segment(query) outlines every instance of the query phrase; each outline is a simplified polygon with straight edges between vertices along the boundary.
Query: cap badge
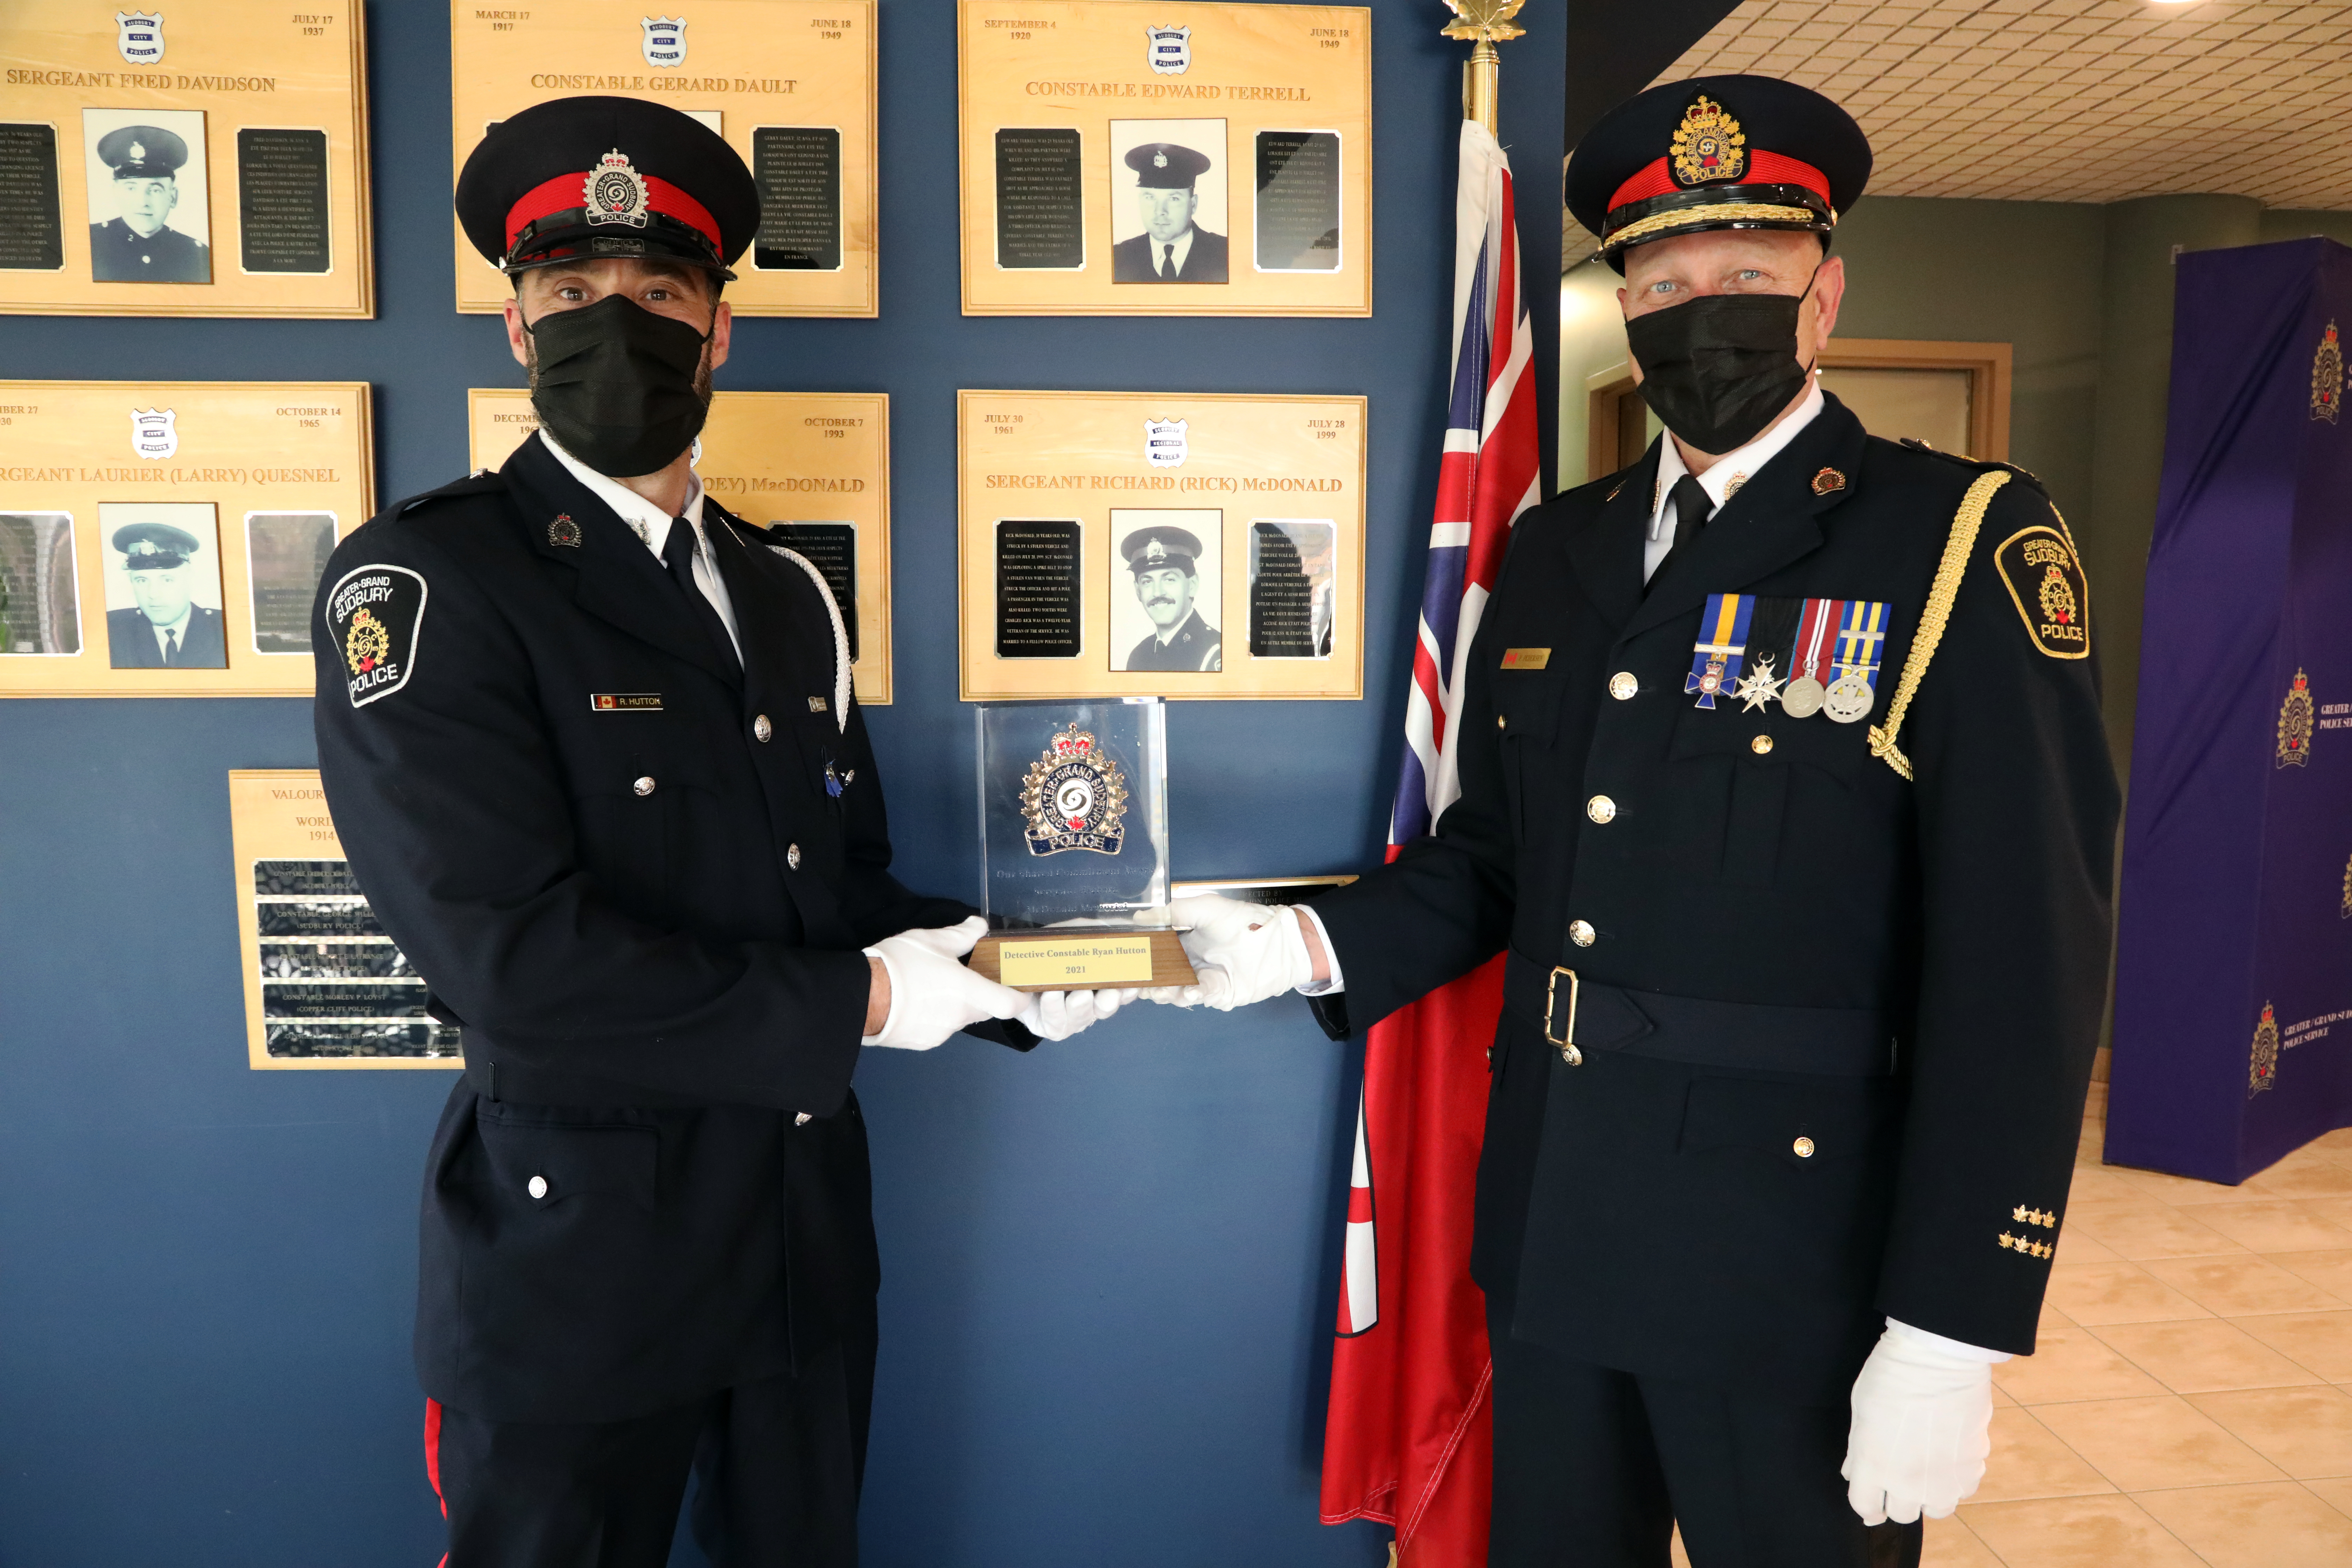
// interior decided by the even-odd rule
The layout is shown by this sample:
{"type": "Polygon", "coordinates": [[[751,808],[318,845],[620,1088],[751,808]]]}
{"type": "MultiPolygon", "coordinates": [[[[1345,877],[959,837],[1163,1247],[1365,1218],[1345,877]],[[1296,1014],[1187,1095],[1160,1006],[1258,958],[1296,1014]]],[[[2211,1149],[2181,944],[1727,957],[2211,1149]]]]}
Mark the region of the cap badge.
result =
{"type": "Polygon", "coordinates": [[[635,227],[644,227],[647,221],[647,194],[645,181],[632,165],[627,156],[615,150],[607,153],[588,174],[583,192],[588,221],[591,225],[624,224],[635,227]]]}
{"type": "Polygon", "coordinates": [[[1166,168],[1170,163],[1165,151],[1154,153],[1152,162],[1155,168],[1166,168]]]}
{"type": "Polygon", "coordinates": [[[1825,467],[1815,475],[1811,483],[1811,488],[1816,496],[1824,496],[1843,489],[1847,482],[1845,476],[1837,468],[1825,467]]]}
{"type": "Polygon", "coordinates": [[[1148,40],[1147,61],[1153,73],[1164,75],[1183,74],[1190,65],[1189,26],[1180,27],[1147,26],[1145,29],[1148,40]]]}
{"type": "Polygon", "coordinates": [[[1722,106],[1701,94],[1691,105],[1673,135],[1671,160],[1678,184],[1688,186],[1738,179],[1745,171],[1747,160],[1746,139],[1739,124],[1722,106]]]}
{"type": "Polygon", "coordinates": [[[135,66],[153,66],[161,63],[164,57],[163,17],[161,14],[116,12],[115,18],[118,25],[117,49],[125,61],[135,66]]]}
{"type": "Polygon", "coordinates": [[[560,514],[547,525],[550,544],[562,547],[578,548],[582,541],[582,534],[578,524],[567,514],[560,514]]]}
{"type": "Polygon", "coordinates": [[[2312,374],[2310,416],[2312,419],[2336,423],[2338,419],[2347,381],[2344,360],[2336,322],[2329,321],[2315,353],[2312,374]]]}
{"type": "Polygon", "coordinates": [[[147,156],[146,150],[142,142],[135,141],[128,148],[128,159],[132,162],[143,162],[147,156]]]}

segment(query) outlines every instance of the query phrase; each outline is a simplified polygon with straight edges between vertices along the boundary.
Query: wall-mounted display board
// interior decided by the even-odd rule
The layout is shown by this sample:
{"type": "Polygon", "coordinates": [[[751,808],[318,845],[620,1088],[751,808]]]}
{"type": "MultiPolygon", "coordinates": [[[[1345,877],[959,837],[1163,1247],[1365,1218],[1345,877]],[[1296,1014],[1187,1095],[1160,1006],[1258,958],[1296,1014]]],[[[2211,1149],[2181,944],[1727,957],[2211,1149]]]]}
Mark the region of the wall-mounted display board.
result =
{"type": "Polygon", "coordinates": [[[362,9],[357,0],[320,11],[235,0],[175,0],[152,11],[26,2],[0,6],[0,313],[88,315],[363,317],[373,315],[362,9]]]}
{"type": "Polygon", "coordinates": [[[1358,396],[969,391],[959,392],[961,690],[965,700],[1100,697],[1357,699],[1362,696],[1363,562],[1367,399],[1358,396]]]}
{"type": "Polygon", "coordinates": [[[0,382],[0,697],[310,696],[314,689],[310,610],[332,547],[373,513],[369,385],[363,383],[0,382]]]}
{"type": "MultiPolygon", "coordinates": [[[[771,530],[773,542],[788,547],[817,567],[834,592],[851,646],[856,696],[862,704],[888,704],[892,688],[888,397],[879,394],[723,392],[715,394],[694,463],[709,494],[735,515],[771,530]]],[[[526,391],[519,389],[474,389],[468,392],[469,448],[474,468],[498,467],[539,424],[526,391]]]]}
{"type": "Polygon", "coordinates": [[[1370,10],[1363,7],[1252,4],[1161,4],[1118,0],[961,0],[960,39],[963,310],[968,314],[1370,315],[1370,10]]]}
{"type": "MultiPolygon", "coordinates": [[[[485,7],[453,0],[450,8],[453,121],[452,182],[491,124],[539,101],[583,94],[628,95],[670,105],[704,121],[741,154],[760,186],[761,226],[726,293],[737,314],[871,317],[877,312],[875,0],[699,0],[682,16],[651,15],[638,0],[577,0],[522,9],[485,7]]],[[[468,312],[497,311],[512,293],[508,279],[468,244],[453,220],[457,309],[468,312]]]]}
{"type": "Polygon", "coordinates": [[[235,884],[250,1066],[255,1069],[463,1067],[458,1029],[425,1016],[426,984],[381,927],[350,871],[316,771],[239,770],[228,773],[235,884]]]}

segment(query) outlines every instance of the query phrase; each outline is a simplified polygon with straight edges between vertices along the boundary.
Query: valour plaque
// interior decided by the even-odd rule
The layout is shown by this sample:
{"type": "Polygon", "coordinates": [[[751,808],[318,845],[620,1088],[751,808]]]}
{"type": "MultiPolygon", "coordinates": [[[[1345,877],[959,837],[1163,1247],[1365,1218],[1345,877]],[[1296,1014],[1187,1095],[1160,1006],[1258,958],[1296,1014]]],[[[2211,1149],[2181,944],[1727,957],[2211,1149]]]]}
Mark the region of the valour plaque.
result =
{"type": "Polygon", "coordinates": [[[972,951],[971,967],[1005,984],[1030,991],[1192,984],[1194,976],[1169,920],[1164,708],[1156,699],[1087,702],[980,704],[976,710],[984,910],[992,931],[972,951]]]}

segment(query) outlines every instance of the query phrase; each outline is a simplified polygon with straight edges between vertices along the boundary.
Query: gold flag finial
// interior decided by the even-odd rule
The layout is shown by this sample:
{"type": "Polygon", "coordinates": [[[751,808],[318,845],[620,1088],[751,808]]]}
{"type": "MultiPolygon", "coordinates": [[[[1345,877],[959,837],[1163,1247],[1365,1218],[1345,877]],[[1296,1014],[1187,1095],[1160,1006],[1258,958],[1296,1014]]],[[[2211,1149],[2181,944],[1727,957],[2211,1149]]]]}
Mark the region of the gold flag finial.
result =
{"type": "Polygon", "coordinates": [[[1527,0],[1444,0],[1456,18],[1441,30],[1445,37],[1473,42],[1472,55],[1464,68],[1464,118],[1477,121],[1491,133],[1496,131],[1499,63],[1496,42],[1524,37],[1526,31],[1512,22],[1527,0]]]}

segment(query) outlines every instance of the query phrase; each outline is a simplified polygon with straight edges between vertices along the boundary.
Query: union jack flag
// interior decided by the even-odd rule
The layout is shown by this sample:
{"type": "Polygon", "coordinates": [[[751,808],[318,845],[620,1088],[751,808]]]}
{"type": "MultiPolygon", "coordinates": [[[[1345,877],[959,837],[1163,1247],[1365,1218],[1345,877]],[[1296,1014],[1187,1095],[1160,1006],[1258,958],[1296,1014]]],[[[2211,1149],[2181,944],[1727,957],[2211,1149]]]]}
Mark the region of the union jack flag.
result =
{"type": "MultiPolygon", "coordinates": [[[[1354,1156],[1322,1487],[1324,1522],[1370,1517],[1396,1526],[1399,1560],[1409,1568],[1473,1568],[1485,1563],[1491,1461],[1490,1363],[1480,1295],[1467,1276],[1473,1194],[1488,1081],[1482,1056],[1500,1007],[1500,959],[1370,1027],[1354,1156]]],[[[1524,303],[1508,158],[1483,125],[1465,120],[1460,140],[1450,398],[1388,854],[1428,832],[1461,792],[1455,754],[1469,648],[1500,569],[1512,524],[1541,497],[1530,322],[1524,303]]]]}

